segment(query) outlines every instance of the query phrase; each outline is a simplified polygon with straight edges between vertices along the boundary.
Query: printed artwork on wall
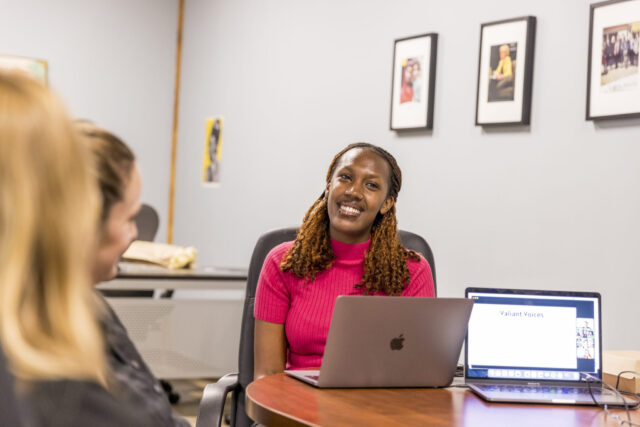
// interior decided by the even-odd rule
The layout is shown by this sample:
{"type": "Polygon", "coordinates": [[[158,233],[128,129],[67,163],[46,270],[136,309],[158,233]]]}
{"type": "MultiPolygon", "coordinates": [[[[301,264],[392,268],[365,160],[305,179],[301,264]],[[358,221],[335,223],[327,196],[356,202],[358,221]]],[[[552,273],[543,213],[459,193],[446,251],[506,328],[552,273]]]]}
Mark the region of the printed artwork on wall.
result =
{"type": "Polygon", "coordinates": [[[531,16],[512,19],[482,24],[481,29],[476,110],[476,125],[530,124],[530,115],[536,18],[531,16]]]}
{"type": "Polygon", "coordinates": [[[0,55],[0,68],[7,69],[22,70],[46,86],[48,79],[47,72],[47,61],[40,59],[8,55],[0,55]]]}
{"type": "Polygon", "coordinates": [[[613,118],[640,117],[640,77],[638,61],[640,42],[640,0],[615,0],[592,4],[590,10],[589,51],[587,87],[587,103],[586,120],[613,118]]]}
{"type": "Polygon", "coordinates": [[[206,125],[206,133],[203,158],[203,169],[202,182],[204,186],[220,186],[220,173],[222,158],[222,141],[223,119],[222,117],[207,118],[206,125]]]}
{"type": "Polygon", "coordinates": [[[392,92],[390,126],[390,130],[433,129],[433,113],[437,48],[437,34],[431,33],[396,40],[394,46],[392,80],[392,92]]]}

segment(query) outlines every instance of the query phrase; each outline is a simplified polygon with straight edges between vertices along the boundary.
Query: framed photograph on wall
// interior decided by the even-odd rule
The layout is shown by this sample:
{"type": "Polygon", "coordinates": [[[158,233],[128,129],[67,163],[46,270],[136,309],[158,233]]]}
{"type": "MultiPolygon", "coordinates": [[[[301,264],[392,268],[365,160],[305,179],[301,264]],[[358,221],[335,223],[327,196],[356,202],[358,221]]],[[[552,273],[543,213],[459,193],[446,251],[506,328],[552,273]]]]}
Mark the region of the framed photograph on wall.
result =
{"type": "Polygon", "coordinates": [[[430,33],[395,40],[393,59],[390,124],[390,130],[410,130],[433,129],[433,115],[436,63],[438,34],[430,33]]]}
{"type": "Polygon", "coordinates": [[[476,108],[476,125],[480,126],[518,124],[525,125],[530,124],[530,118],[536,19],[533,15],[517,18],[482,24],[481,29],[476,108]]]}
{"type": "Polygon", "coordinates": [[[591,4],[590,13],[588,67],[586,120],[596,120],[600,119],[640,117],[640,77],[638,59],[640,44],[640,0],[614,0],[591,4]]]}
{"type": "Polygon", "coordinates": [[[40,59],[17,56],[9,55],[0,55],[0,68],[5,69],[15,69],[24,71],[44,85],[47,85],[47,61],[40,59]]]}

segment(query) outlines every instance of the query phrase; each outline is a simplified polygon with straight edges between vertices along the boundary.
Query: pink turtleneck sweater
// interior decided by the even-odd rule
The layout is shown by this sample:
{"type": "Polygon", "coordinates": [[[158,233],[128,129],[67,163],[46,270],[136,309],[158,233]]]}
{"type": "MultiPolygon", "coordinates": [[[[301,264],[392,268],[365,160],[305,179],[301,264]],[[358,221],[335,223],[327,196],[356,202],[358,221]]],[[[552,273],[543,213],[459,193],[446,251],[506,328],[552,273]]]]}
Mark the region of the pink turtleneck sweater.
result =
{"type": "MultiPolygon", "coordinates": [[[[359,244],[347,244],[332,240],[332,248],[336,258],[331,268],[318,274],[314,282],[306,282],[290,272],[282,272],[280,268],[281,259],[294,242],[282,243],[270,251],[265,260],[258,283],[254,312],[255,318],[265,321],[285,325],[285,332],[288,345],[286,369],[307,369],[320,367],[336,298],[340,295],[363,295],[363,288],[354,288],[354,285],[360,282],[363,272],[364,257],[371,241],[359,244]]],[[[407,264],[410,272],[410,284],[402,291],[402,296],[434,297],[433,281],[430,267],[422,256],[419,261],[408,260],[407,264]]]]}

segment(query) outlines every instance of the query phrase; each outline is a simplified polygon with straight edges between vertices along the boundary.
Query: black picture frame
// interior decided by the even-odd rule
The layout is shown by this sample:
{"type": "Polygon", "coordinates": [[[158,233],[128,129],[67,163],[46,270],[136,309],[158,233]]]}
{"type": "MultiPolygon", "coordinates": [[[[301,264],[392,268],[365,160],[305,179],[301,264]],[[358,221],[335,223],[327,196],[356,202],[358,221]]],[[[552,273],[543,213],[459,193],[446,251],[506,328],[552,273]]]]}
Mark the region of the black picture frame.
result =
{"type": "Polygon", "coordinates": [[[429,130],[433,128],[437,50],[438,33],[427,33],[419,35],[396,39],[394,43],[392,62],[391,102],[389,129],[395,131],[418,130],[429,130]],[[418,69],[420,73],[413,80],[405,79],[405,73],[409,68],[418,69]],[[417,82],[421,82],[418,90],[417,86],[417,82]]]}
{"type": "Polygon", "coordinates": [[[19,70],[24,72],[45,86],[48,86],[48,62],[43,59],[11,55],[0,55],[0,69],[19,70]]]}
{"type": "Polygon", "coordinates": [[[476,101],[475,126],[530,125],[536,26],[536,16],[524,16],[481,24],[476,101]],[[492,65],[498,59],[495,69],[492,65]],[[508,56],[510,61],[505,61],[508,56]],[[520,64],[523,59],[525,64],[520,64]]]}
{"type": "Polygon", "coordinates": [[[640,43],[640,0],[611,0],[590,4],[589,35],[587,73],[586,121],[595,121],[609,119],[640,118],[640,77],[637,52],[633,53],[633,43],[640,43]],[[628,34],[631,36],[631,49],[627,44],[627,49],[614,47],[628,34]]]}

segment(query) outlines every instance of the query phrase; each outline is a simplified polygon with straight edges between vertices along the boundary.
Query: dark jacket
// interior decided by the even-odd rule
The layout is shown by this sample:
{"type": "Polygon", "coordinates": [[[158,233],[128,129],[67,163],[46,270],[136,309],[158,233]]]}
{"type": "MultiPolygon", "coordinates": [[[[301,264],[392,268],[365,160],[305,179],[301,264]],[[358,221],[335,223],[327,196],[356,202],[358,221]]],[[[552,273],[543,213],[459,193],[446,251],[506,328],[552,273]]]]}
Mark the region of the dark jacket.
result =
{"type": "Polygon", "coordinates": [[[27,384],[23,384],[16,403],[12,403],[14,383],[0,352],[0,409],[0,426],[45,427],[136,427],[167,426],[189,427],[190,425],[185,419],[175,416],[161,386],[142,359],[117,316],[109,307],[102,322],[107,350],[107,359],[111,376],[111,393],[95,382],[71,380],[39,381],[27,384]],[[20,422],[16,419],[19,412],[20,422]]]}
{"type": "MultiPolygon", "coordinates": [[[[29,384],[21,395],[21,402],[22,426],[27,427],[130,427],[150,427],[156,425],[144,414],[140,414],[128,403],[117,399],[105,389],[97,383],[86,381],[58,380],[60,381],[42,381],[29,384]]],[[[5,424],[3,420],[0,425],[8,426],[13,424],[5,424]]]]}
{"type": "Polygon", "coordinates": [[[113,310],[106,303],[108,311],[102,322],[105,333],[105,338],[107,349],[107,358],[114,384],[114,394],[131,404],[141,414],[145,414],[157,427],[190,427],[190,423],[185,419],[174,414],[162,387],[143,360],[128,335],[126,330],[113,310]]]}
{"type": "Polygon", "coordinates": [[[6,359],[0,347],[0,426],[20,426],[18,408],[14,388],[14,379],[8,368],[6,359]]]}
{"type": "Polygon", "coordinates": [[[150,421],[139,415],[125,402],[118,400],[98,383],[87,381],[63,380],[40,381],[22,384],[18,387],[20,394],[16,390],[16,385],[8,368],[6,359],[0,348],[0,426],[23,427],[83,427],[87,426],[104,427],[145,427],[154,425],[150,421]]]}

